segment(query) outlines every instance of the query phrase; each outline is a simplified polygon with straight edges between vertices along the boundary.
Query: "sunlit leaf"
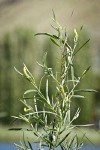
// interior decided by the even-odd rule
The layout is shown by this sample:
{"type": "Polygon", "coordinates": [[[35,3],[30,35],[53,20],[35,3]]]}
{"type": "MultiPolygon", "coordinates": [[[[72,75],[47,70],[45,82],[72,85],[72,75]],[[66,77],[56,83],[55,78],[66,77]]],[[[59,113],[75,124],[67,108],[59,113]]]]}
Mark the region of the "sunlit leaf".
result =
{"type": "Polygon", "coordinates": [[[23,74],[15,67],[14,66],[15,71],[19,74],[23,76],[23,74]]]}
{"type": "Polygon", "coordinates": [[[78,89],[80,90],[75,90],[75,92],[99,92],[93,89],[78,89]]]}
{"type": "Polygon", "coordinates": [[[47,78],[46,87],[46,97],[49,104],[50,104],[50,102],[48,94],[48,80],[47,78]]]}
{"type": "Polygon", "coordinates": [[[73,95],[73,98],[86,98],[84,96],[78,95],[73,95]]]}
{"type": "Polygon", "coordinates": [[[74,31],[75,35],[74,40],[75,44],[78,40],[78,34],[75,28],[74,31]]]}
{"type": "Polygon", "coordinates": [[[25,90],[24,95],[29,93],[38,92],[36,90],[32,89],[26,91],[25,90]]]}
{"type": "Polygon", "coordinates": [[[79,116],[80,112],[80,108],[78,108],[73,118],[73,120],[77,119],[79,116]]]}

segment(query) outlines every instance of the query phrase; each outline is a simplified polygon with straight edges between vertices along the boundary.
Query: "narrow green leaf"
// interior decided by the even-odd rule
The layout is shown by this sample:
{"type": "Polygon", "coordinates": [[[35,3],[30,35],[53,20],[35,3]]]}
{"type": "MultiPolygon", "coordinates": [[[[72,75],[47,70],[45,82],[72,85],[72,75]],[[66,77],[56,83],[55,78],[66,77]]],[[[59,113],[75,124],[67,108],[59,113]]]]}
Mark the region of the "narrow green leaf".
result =
{"type": "Polygon", "coordinates": [[[31,150],[33,150],[31,143],[28,141],[29,146],[31,150]]]}
{"type": "Polygon", "coordinates": [[[84,124],[86,125],[83,124],[81,125],[74,125],[77,127],[88,127],[96,125],[94,124],[84,124]]]}
{"type": "Polygon", "coordinates": [[[86,98],[84,96],[78,95],[73,95],[73,98],[86,98]]]}
{"type": "Polygon", "coordinates": [[[18,131],[24,129],[22,128],[11,128],[7,130],[14,131],[18,131]]]}
{"type": "Polygon", "coordinates": [[[26,114],[25,116],[33,115],[38,114],[43,114],[45,112],[47,114],[57,115],[58,118],[59,116],[57,114],[50,111],[36,111],[38,112],[34,112],[26,114]]]}
{"type": "Polygon", "coordinates": [[[48,103],[49,105],[50,103],[50,102],[48,94],[48,80],[47,78],[46,87],[46,96],[48,103]]]}
{"type": "Polygon", "coordinates": [[[47,52],[45,52],[43,56],[43,67],[46,67],[47,63],[47,52]]]}
{"type": "Polygon", "coordinates": [[[70,46],[69,46],[67,42],[65,43],[66,42],[59,37],[55,35],[53,35],[49,33],[38,33],[33,36],[41,35],[45,35],[55,39],[61,40],[63,44],[71,50],[72,50],[70,46]]]}
{"type": "Polygon", "coordinates": [[[74,120],[78,118],[80,113],[80,108],[78,108],[72,120],[74,120]]]}
{"type": "Polygon", "coordinates": [[[65,145],[60,144],[61,150],[68,150],[63,146],[65,145]]]}
{"type": "Polygon", "coordinates": [[[24,150],[26,149],[22,146],[15,143],[13,144],[23,150],[24,150]]]}
{"type": "Polygon", "coordinates": [[[34,98],[32,97],[23,97],[22,100],[32,100],[34,98]]]}
{"type": "Polygon", "coordinates": [[[38,92],[36,90],[32,89],[26,91],[25,90],[24,95],[29,93],[36,92],[38,92]]]}
{"type": "Polygon", "coordinates": [[[53,9],[52,8],[53,16],[54,21],[56,21],[56,17],[53,9]]]}
{"type": "Polygon", "coordinates": [[[74,68],[72,64],[71,67],[71,77],[73,81],[73,86],[74,84],[74,68]]]}
{"type": "Polygon", "coordinates": [[[70,82],[80,83],[79,82],[79,80],[68,80],[67,83],[70,82]]]}
{"type": "Polygon", "coordinates": [[[77,136],[73,136],[75,137],[71,140],[69,147],[70,150],[77,150],[78,142],[77,136]]]}
{"type": "Polygon", "coordinates": [[[81,80],[89,70],[91,67],[90,65],[86,70],[85,69],[80,78],[81,80]]]}
{"type": "Polygon", "coordinates": [[[74,29],[75,37],[74,38],[74,42],[77,43],[78,39],[78,34],[76,30],[77,29],[74,29]]]}
{"type": "Polygon", "coordinates": [[[73,90],[76,92],[99,92],[93,89],[80,89],[78,90],[73,90]]]}
{"type": "Polygon", "coordinates": [[[52,38],[50,38],[50,39],[53,43],[59,47],[61,46],[52,38]]]}
{"type": "Polygon", "coordinates": [[[52,24],[51,26],[52,28],[58,32],[58,28],[53,26],[52,24]]]}
{"type": "Polygon", "coordinates": [[[71,132],[69,132],[69,133],[65,135],[62,139],[57,145],[57,148],[60,144],[61,146],[61,142],[62,144],[64,140],[68,137],[71,132]]]}
{"type": "Polygon", "coordinates": [[[14,66],[15,71],[22,76],[24,75],[15,67],[14,66]]]}
{"type": "Polygon", "coordinates": [[[83,24],[80,28],[80,32],[83,28],[83,24]]]}
{"type": "Polygon", "coordinates": [[[21,118],[14,116],[10,116],[16,119],[20,119],[21,118]]]}
{"type": "MultiPolygon", "coordinates": [[[[50,34],[51,33],[38,33],[36,34],[35,35],[35,36],[40,35],[45,35],[50,37],[54,39],[60,39],[58,36],[50,34]]],[[[64,44],[64,41],[63,42],[64,44]]]]}
{"type": "Polygon", "coordinates": [[[33,76],[25,64],[23,62],[24,67],[23,70],[26,77],[30,79],[30,78],[34,80],[34,77],[33,76]]]}
{"type": "Polygon", "coordinates": [[[25,128],[10,128],[7,130],[14,131],[18,131],[22,130],[27,131],[33,131],[31,129],[25,128]]]}
{"type": "Polygon", "coordinates": [[[43,68],[44,66],[37,61],[36,61],[39,66],[43,68]]]}
{"type": "Polygon", "coordinates": [[[27,142],[26,144],[25,135],[23,131],[23,140],[25,147],[24,145],[25,149],[28,149],[27,142]]]}
{"type": "Polygon", "coordinates": [[[87,44],[90,40],[89,38],[76,52],[73,54],[75,55],[87,44]]]}
{"type": "MultiPolygon", "coordinates": [[[[37,112],[38,111],[37,104],[35,96],[34,97],[34,103],[35,111],[37,112]]],[[[38,114],[37,113],[37,115],[38,115],[38,114]]]]}
{"type": "Polygon", "coordinates": [[[49,33],[38,33],[33,36],[42,35],[46,35],[52,38],[53,38],[53,35],[49,33]]]}

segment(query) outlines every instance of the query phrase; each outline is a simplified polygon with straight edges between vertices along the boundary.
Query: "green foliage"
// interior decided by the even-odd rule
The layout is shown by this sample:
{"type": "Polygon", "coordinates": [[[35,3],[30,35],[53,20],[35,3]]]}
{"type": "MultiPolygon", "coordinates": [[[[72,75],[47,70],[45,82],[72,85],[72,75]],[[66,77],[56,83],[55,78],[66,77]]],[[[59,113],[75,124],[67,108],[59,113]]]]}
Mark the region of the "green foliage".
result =
{"type": "MultiPolygon", "coordinates": [[[[3,115],[4,114],[0,120],[2,123],[9,124],[11,121],[11,117],[9,117],[13,114],[18,114],[18,111],[22,111],[20,110],[23,109],[23,106],[19,104],[19,101],[16,101],[16,97],[18,100],[20,95],[21,97],[21,93],[24,92],[26,83],[25,81],[21,81],[21,78],[18,79],[14,71],[13,66],[20,67],[18,68],[22,67],[19,65],[22,63],[22,59],[28,66],[29,62],[29,61],[27,57],[28,56],[30,57],[30,61],[34,63],[34,55],[32,54],[32,50],[33,51],[35,55],[37,53],[33,50],[35,49],[33,37],[33,31],[29,29],[25,29],[19,28],[20,29],[16,29],[14,32],[10,33],[6,33],[3,38],[1,42],[0,40],[0,79],[0,111],[3,115]],[[20,81],[21,83],[20,85],[20,81]]],[[[27,87],[28,89],[28,84],[27,87]]]]}
{"type": "MultiPolygon", "coordinates": [[[[58,51],[59,49],[61,55],[61,59],[59,62],[60,66],[60,70],[55,70],[47,64],[47,53],[44,54],[43,59],[43,63],[38,65],[43,69],[43,76],[41,79],[39,84],[38,85],[34,77],[29,70],[25,64],[24,64],[23,68],[23,72],[20,72],[15,68],[18,73],[24,78],[29,81],[29,82],[32,86],[32,88],[28,90],[24,93],[22,98],[21,101],[24,105],[23,113],[20,113],[18,117],[14,116],[12,116],[16,119],[22,120],[27,123],[30,127],[26,129],[30,131],[35,135],[37,140],[33,141],[39,143],[39,149],[44,149],[44,146],[49,148],[49,150],[53,149],[54,150],[59,146],[62,150],[77,150],[81,148],[83,141],[81,142],[78,141],[77,135],[76,134],[73,138],[71,135],[73,131],[73,129],[77,126],[73,125],[73,121],[77,119],[79,116],[80,112],[80,108],[77,108],[77,110],[75,114],[74,114],[72,118],[70,116],[71,110],[70,108],[72,104],[73,99],[78,98],[83,98],[85,97],[78,92],[94,92],[94,90],[90,89],[76,89],[78,85],[79,85],[90,68],[91,67],[86,67],[88,68],[83,71],[80,76],[77,75],[75,71],[74,62],[75,56],[78,52],[87,42],[83,43],[83,44],[78,50],[77,47],[79,37],[77,32],[76,29],[74,30],[73,45],[73,46],[70,45],[68,41],[68,36],[66,30],[66,29],[59,25],[59,24],[56,20],[54,12],[53,13],[53,20],[56,26],[53,26],[53,29],[57,32],[56,36],[49,33],[39,33],[35,35],[44,35],[48,36],[53,43],[57,46],[58,46],[58,51]],[[54,82],[55,83],[55,87],[53,87],[54,91],[54,92],[51,98],[49,95],[49,85],[53,83],[54,82]],[[41,92],[42,81],[44,77],[46,79],[45,88],[45,95],[41,92]],[[38,104],[38,102],[42,106],[41,110],[39,109],[38,104]],[[29,103],[30,99],[33,103],[33,105],[30,105],[29,103]],[[50,116],[53,119],[49,120],[50,116]],[[41,131],[39,128],[42,127],[41,131]]],[[[27,139],[26,141],[24,135],[23,138],[23,143],[25,144],[18,145],[16,144],[18,147],[24,150],[28,150],[33,149],[31,144],[27,139]]],[[[20,130],[19,128],[17,129],[15,127],[15,130],[20,130]]],[[[56,64],[56,59],[55,62],[56,64]]]]}

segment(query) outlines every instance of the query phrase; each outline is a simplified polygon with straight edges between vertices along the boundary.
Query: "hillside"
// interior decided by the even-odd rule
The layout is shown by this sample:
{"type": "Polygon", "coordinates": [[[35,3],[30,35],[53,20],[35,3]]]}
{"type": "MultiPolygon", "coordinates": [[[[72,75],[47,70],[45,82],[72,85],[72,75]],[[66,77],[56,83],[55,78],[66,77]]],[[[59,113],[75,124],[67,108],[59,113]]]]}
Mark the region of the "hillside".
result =
{"type": "MultiPolygon", "coordinates": [[[[37,32],[48,32],[52,29],[50,27],[52,16],[52,8],[53,8],[56,14],[58,20],[62,25],[66,26],[68,30],[71,29],[83,26],[88,32],[90,35],[92,46],[94,50],[95,56],[100,56],[99,50],[100,36],[99,32],[100,28],[100,10],[99,5],[100,5],[98,0],[73,0],[75,1],[69,0],[43,0],[0,0],[0,38],[1,38],[3,34],[9,31],[13,31],[16,27],[29,27],[33,29],[37,32]]],[[[95,64],[99,66],[99,63],[100,65],[99,59],[95,58],[93,59],[99,61],[95,64]]]]}
{"type": "Polygon", "coordinates": [[[51,22],[52,14],[52,8],[53,8],[55,12],[58,19],[63,24],[68,26],[68,28],[80,26],[84,25],[83,26],[89,29],[96,37],[99,36],[99,33],[98,33],[100,25],[100,21],[98,18],[100,17],[100,13],[99,4],[98,0],[94,1],[95,0],[80,0],[82,1],[76,0],[73,1],[67,0],[68,1],[64,0],[50,0],[52,1],[46,0],[41,1],[39,0],[1,0],[0,3],[0,37],[4,32],[9,31],[10,31],[19,26],[31,27],[41,31],[45,29],[46,28],[47,30],[50,22],[51,22]],[[72,14],[73,11],[73,16],[72,14]]]}

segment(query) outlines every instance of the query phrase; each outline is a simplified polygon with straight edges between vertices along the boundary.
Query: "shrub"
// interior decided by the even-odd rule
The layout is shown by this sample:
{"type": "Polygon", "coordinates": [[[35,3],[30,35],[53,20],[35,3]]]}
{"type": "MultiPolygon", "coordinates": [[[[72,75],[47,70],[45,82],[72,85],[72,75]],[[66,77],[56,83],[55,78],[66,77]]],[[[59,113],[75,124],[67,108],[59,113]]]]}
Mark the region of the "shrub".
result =
{"type": "MultiPolygon", "coordinates": [[[[78,40],[79,38],[76,29],[74,29],[74,33],[73,42],[74,43],[73,47],[70,46],[68,42],[68,35],[65,28],[62,27],[56,20],[55,14],[53,12],[53,20],[56,26],[52,26],[53,28],[57,33],[58,34],[40,33],[39,33],[34,36],[39,35],[44,35],[48,36],[53,43],[57,46],[60,52],[61,56],[59,61],[55,59],[55,63],[59,63],[59,65],[60,71],[59,69],[55,71],[55,70],[47,65],[47,54],[46,52],[43,56],[43,60],[42,64],[38,63],[38,64],[43,70],[43,76],[40,81],[39,85],[37,84],[35,79],[25,64],[24,64],[23,68],[23,72],[19,72],[15,67],[15,70],[31,84],[32,84],[33,88],[26,91],[25,91],[21,100],[24,106],[24,109],[22,114],[20,113],[18,117],[14,116],[12,116],[16,119],[24,120],[23,121],[30,126],[26,130],[31,132],[36,137],[34,141],[32,142],[34,143],[38,142],[39,149],[42,150],[48,147],[49,150],[53,149],[54,150],[58,147],[59,147],[63,150],[76,150],[80,149],[83,143],[83,141],[79,142],[77,134],[74,136],[72,135],[73,129],[77,127],[76,125],[73,125],[73,121],[77,119],[79,116],[80,112],[80,108],[77,108],[76,112],[72,118],[70,116],[71,110],[70,112],[70,107],[72,103],[73,100],[77,98],[77,99],[80,98],[84,99],[84,96],[77,93],[86,92],[93,92],[96,90],[88,89],[76,89],[76,88],[81,82],[84,77],[90,68],[90,66],[82,72],[80,76],[76,75],[74,67],[74,60],[76,55],[83,47],[89,40],[85,41],[86,42],[77,49],[78,40]],[[45,94],[43,94],[41,90],[42,82],[44,78],[46,79],[45,88],[45,94]],[[54,87],[53,86],[54,91],[52,96],[50,98],[49,93],[49,85],[53,85],[54,87]],[[33,101],[33,105],[29,105],[29,101],[33,101]],[[42,107],[41,111],[38,107],[38,104],[42,106],[42,107]],[[49,118],[53,118],[50,121],[49,118]],[[42,128],[40,131],[40,127],[42,128]]],[[[34,149],[28,139],[28,137],[26,141],[23,135],[23,137],[24,145],[22,142],[20,145],[16,144],[18,147],[24,150],[30,150],[34,149]]],[[[12,128],[9,130],[20,130],[23,128],[12,128]]]]}

